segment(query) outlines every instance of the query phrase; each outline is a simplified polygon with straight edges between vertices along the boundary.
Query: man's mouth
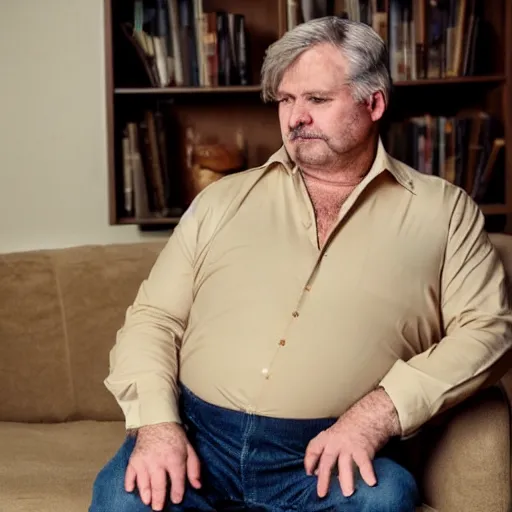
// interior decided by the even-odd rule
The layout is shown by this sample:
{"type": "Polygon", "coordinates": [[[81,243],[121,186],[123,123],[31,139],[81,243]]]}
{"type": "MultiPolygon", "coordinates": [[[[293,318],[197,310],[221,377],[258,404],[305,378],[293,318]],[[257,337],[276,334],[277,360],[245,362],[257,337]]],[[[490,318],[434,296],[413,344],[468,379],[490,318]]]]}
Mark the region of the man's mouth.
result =
{"type": "Polygon", "coordinates": [[[289,139],[290,141],[301,140],[315,140],[322,139],[322,137],[318,135],[310,134],[292,134],[294,133],[290,134],[289,139]]]}

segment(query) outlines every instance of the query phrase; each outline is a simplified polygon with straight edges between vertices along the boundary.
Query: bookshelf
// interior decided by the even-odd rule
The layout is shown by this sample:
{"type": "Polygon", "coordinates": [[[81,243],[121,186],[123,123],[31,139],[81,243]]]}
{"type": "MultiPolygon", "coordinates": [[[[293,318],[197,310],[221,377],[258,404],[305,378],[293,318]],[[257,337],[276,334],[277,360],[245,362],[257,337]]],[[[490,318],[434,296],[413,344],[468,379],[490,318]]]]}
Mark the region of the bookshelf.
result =
{"type": "MultiPolygon", "coordinates": [[[[245,137],[245,162],[247,167],[259,165],[282,144],[275,105],[264,105],[260,98],[259,72],[266,48],[286,31],[290,18],[289,0],[201,0],[203,13],[222,11],[244,15],[247,44],[247,84],[216,85],[160,84],[151,83],[133,48],[120,26],[127,23],[136,25],[136,0],[104,0],[109,210],[110,225],[136,224],[142,228],[167,229],[176,224],[190,200],[185,191],[186,129],[191,126],[203,139],[233,145],[236,130],[242,130],[245,137]],[[167,210],[157,215],[147,211],[140,214],[125,209],[123,140],[127,124],[141,119],[147,110],[162,112],[165,140],[170,192],[166,196],[167,210]]],[[[467,13],[471,11],[473,3],[480,4],[480,14],[486,29],[486,44],[480,46],[486,55],[485,72],[462,77],[460,72],[454,76],[402,76],[394,77],[392,103],[387,116],[391,125],[422,116],[456,118],[474,110],[483,111],[495,121],[497,134],[504,142],[486,193],[477,199],[488,221],[490,230],[512,232],[512,67],[512,31],[506,29],[512,26],[512,3],[508,0],[446,0],[447,3],[465,2],[467,13]]],[[[144,0],[143,7],[156,9],[158,1],[168,5],[174,0],[144,0]]],[[[396,0],[386,0],[380,6],[389,18],[396,0]]],[[[339,14],[350,1],[330,0],[339,14]]],[[[391,59],[393,54],[389,37],[390,29],[388,17],[387,35],[391,59]]],[[[427,10],[430,0],[408,0],[412,4],[423,1],[427,10]]],[[[187,1],[192,5],[199,0],[176,0],[177,4],[187,1]]],[[[146,175],[147,192],[151,193],[151,183],[146,175]]]]}

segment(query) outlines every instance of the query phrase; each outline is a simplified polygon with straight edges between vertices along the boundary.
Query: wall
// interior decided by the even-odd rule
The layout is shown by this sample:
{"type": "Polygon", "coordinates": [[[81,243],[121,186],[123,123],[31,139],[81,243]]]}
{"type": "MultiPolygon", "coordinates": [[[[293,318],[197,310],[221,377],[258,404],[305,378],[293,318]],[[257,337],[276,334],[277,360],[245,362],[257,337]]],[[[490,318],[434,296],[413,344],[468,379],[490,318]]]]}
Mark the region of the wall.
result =
{"type": "Polygon", "coordinates": [[[103,0],[2,0],[0,12],[0,252],[22,251],[31,249],[63,247],[83,244],[142,241],[144,237],[135,226],[109,226],[108,221],[103,18],[103,0]]]}

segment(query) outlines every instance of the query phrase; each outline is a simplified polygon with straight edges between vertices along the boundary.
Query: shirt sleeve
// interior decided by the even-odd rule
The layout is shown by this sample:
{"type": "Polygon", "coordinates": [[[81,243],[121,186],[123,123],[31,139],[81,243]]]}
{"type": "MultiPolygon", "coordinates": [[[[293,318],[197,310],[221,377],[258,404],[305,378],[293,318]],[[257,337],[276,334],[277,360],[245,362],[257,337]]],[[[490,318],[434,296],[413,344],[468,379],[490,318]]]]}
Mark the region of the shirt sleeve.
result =
{"type": "Polygon", "coordinates": [[[398,413],[403,436],[411,435],[435,415],[457,404],[478,390],[498,381],[511,363],[512,321],[504,267],[484,228],[484,218],[477,206],[468,195],[460,191],[452,211],[447,237],[444,262],[441,275],[441,297],[440,312],[444,337],[428,350],[413,357],[407,361],[398,360],[384,377],[380,384],[386,391],[393,402],[398,413]]]}
{"type": "Polygon", "coordinates": [[[124,323],[118,332],[115,344],[110,353],[110,372],[104,382],[107,388],[114,396],[121,408],[125,417],[126,428],[137,428],[145,425],[166,422],[180,422],[178,406],[178,350],[187,322],[192,302],[193,290],[193,262],[197,237],[197,223],[190,207],[174,230],[147,278],[141,284],[133,304],[127,310],[124,323]]]}

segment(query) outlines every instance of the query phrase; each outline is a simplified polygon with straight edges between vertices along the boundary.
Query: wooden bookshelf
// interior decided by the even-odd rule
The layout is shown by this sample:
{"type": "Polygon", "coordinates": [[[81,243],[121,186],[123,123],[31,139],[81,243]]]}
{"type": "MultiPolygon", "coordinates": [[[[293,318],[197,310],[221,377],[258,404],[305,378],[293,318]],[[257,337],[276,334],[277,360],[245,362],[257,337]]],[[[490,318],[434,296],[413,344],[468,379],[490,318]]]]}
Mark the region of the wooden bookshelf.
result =
{"type": "MultiPolygon", "coordinates": [[[[245,85],[197,86],[155,86],[137,77],[126,79],[133,63],[124,54],[120,38],[119,23],[128,19],[135,0],[105,0],[104,4],[109,206],[109,222],[113,225],[159,226],[165,230],[179,222],[180,216],[173,208],[169,217],[148,215],[137,217],[131,212],[125,213],[123,206],[123,166],[122,141],[124,125],[145,109],[162,108],[172,119],[170,134],[173,171],[177,177],[184,175],[183,148],[186,127],[192,126],[207,139],[214,139],[222,143],[232,143],[236,127],[243,129],[247,139],[247,167],[259,165],[282,144],[275,106],[262,104],[260,97],[259,72],[266,48],[283,34],[287,27],[287,0],[203,0],[204,13],[221,10],[243,14],[249,45],[249,83],[245,85]]],[[[394,80],[393,108],[388,116],[398,119],[427,114],[438,115],[455,115],[468,109],[480,109],[490,114],[500,122],[505,145],[503,171],[494,187],[496,193],[480,202],[483,213],[490,219],[499,219],[497,230],[512,231],[512,86],[512,4],[509,0],[476,0],[483,3],[483,17],[493,39],[488,72],[474,76],[458,76],[394,80]]],[[[187,206],[172,203],[171,207],[187,206]]],[[[179,195],[179,191],[174,194],[174,202],[179,195]]],[[[393,0],[387,0],[388,12],[390,4],[393,0]]],[[[154,0],[143,0],[148,4],[154,0]]]]}

